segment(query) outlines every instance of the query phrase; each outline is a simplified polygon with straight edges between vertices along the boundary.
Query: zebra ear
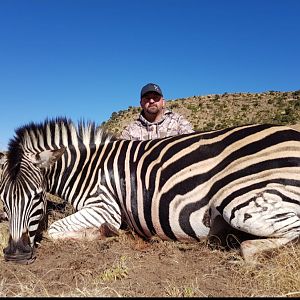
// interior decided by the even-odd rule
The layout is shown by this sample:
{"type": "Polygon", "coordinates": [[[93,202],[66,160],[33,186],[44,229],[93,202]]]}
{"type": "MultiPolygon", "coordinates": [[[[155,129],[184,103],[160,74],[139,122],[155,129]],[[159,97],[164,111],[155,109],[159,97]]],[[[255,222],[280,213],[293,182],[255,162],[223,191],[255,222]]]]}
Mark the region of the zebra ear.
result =
{"type": "Polygon", "coordinates": [[[54,150],[45,150],[36,154],[31,157],[31,161],[37,166],[40,168],[47,168],[49,167],[53,164],[61,157],[65,150],[65,147],[62,147],[62,148],[54,150]]]}

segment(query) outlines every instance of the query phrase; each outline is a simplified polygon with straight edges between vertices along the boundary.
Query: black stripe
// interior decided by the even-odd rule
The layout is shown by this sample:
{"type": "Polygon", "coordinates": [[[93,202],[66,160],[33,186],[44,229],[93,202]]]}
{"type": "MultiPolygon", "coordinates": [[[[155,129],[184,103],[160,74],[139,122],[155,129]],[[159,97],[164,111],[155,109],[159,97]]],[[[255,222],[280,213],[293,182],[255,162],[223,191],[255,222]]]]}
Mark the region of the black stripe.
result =
{"type": "MultiPolygon", "coordinates": [[[[91,162],[91,158],[95,152],[95,145],[90,145],[89,149],[90,151],[88,159],[88,162],[80,169],[79,179],[74,196],[76,197],[79,194],[85,189],[85,186],[84,181],[88,182],[86,183],[89,184],[91,179],[92,178],[90,178],[92,174],[91,171],[89,173],[88,170],[89,169],[91,162]]],[[[85,152],[86,154],[87,156],[87,152],[85,152]]]]}
{"type": "MultiPolygon", "coordinates": [[[[76,167],[76,172],[73,174],[69,183],[68,186],[72,187],[71,188],[69,191],[69,193],[71,192],[75,185],[76,179],[77,181],[78,175],[80,178],[80,172],[81,172],[84,165],[85,160],[87,155],[87,151],[85,146],[84,145],[80,145],[79,152],[80,150],[79,160],[78,164],[76,167]]],[[[68,172],[70,172],[74,169],[74,165],[70,165],[67,169],[70,169],[66,171],[68,172]]],[[[74,154],[75,158],[77,155],[74,148],[73,156],[74,154]]],[[[74,195],[74,199],[76,196],[77,195],[74,195]]]]}
{"type": "MultiPolygon", "coordinates": [[[[273,189],[269,189],[264,192],[266,192],[271,194],[278,195],[284,202],[288,202],[291,203],[298,205],[297,204],[299,205],[300,204],[300,200],[293,199],[289,197],[277,190],[273,189]]],[[[290,193],[293,193],[291,190],[290,193]]],[[[299,186],[300,184],[298,185],[295,186],[299,186]]]]}
{"type": "MultiPolygon", "coordinates": [[[[109,174],[111,183],[113,190],[113,194],[117,196],[116,182],[115,177],[113,173],[113,166],[117,157],[116,154],[118,150],[118,145],[117,143],[113,150],[112,149],[114,144],[112,143],[107,146],[107,147],[109,151],[109,156],[104,156],[104,160],[108,161],[107,162],[107,167],[109,174]]],[[[103,164],[104,166],[104,162],[103,160],[103,164]]]]}

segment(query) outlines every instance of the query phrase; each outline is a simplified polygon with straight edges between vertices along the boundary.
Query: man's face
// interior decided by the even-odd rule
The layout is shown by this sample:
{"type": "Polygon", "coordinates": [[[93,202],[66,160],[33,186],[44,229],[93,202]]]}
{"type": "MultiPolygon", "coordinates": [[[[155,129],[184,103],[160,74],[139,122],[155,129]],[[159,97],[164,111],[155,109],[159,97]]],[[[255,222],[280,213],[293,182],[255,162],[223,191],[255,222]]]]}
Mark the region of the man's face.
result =
{"type": "Polygon", "coordinates": [[[142,109],[147,113],[153,115],[155,115],[160,114],[164,106],[164,101],[163,97],[159,94],[155,92],[148,92],[150,93],[146,93],[142,98],[140,102],[142,109]]]}

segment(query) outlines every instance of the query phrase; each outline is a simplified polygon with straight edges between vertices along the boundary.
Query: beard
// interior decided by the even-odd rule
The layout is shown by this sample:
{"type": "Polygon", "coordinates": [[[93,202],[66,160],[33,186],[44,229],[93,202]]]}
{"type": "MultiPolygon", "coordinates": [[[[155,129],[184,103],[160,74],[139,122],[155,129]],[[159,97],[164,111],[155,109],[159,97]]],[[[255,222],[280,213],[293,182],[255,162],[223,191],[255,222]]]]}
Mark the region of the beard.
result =
{"type": "Polygon", "coordinates": [[[156,106],[151,106],[146,109],[147,113],[152,114],[157,114],[159,112],[159,108],[156,106]]]}

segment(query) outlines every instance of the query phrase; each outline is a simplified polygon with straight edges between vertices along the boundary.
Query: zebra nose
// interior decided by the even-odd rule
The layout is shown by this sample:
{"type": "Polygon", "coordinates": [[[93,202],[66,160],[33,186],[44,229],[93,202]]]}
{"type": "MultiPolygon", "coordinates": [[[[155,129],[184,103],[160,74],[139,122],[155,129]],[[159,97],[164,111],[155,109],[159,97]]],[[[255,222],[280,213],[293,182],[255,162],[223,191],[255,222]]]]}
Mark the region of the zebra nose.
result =
{"type": "Polygon", "coordinates": [[[34,248],[32,248],[29,244],[29,239],[24,236],[28,234],[24,233],[20,239],[16,241],[11,238],[11,235],[9,239],[8,245],[4,250],[3,248],[4,257],[5,261],[12,262],[20,264],[29,264],[35,261],[34,252],[34,248]]]}

